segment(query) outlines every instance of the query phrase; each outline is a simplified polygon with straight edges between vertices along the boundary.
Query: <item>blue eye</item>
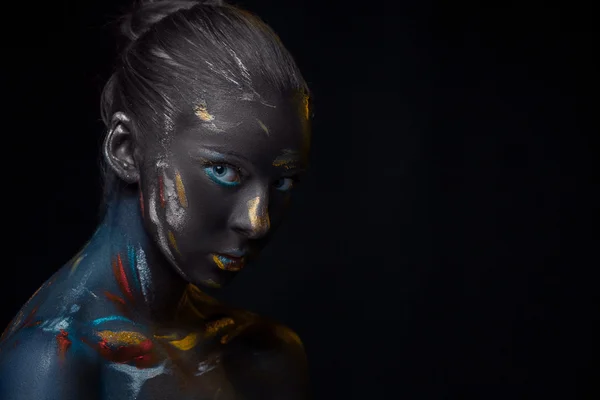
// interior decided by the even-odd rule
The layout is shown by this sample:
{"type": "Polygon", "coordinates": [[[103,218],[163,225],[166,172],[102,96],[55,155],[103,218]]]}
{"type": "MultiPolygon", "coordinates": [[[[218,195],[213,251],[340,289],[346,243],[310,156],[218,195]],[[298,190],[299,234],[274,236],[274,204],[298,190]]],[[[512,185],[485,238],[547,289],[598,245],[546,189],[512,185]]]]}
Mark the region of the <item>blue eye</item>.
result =
{"type": "Polygon", "coordinates": [[[241,180],[238,172],[232,167],[225,164],[213,164],[215,165],[210,165],[204,168],[204,171],[210,179],[216,183],[227,186],[235,186],[240,184],[241,180]]]}
{"type": "Polygon", "coordinates": [[[282,191],[289,191],[293,186],[294,180],[291,178],[283,178],[276,181],[275,180],[274,186],[277,190],[282,191]]]}

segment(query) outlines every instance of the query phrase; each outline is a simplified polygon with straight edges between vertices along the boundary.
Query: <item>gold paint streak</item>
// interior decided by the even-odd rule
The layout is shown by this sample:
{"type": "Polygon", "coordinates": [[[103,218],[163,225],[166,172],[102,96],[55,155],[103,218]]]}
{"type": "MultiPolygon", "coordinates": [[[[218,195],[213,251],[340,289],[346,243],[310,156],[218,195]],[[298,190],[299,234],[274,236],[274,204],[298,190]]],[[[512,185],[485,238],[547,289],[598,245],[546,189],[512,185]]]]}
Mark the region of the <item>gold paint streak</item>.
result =
{"type": "Polygon", "coordinates": [[[232,332],[229,334],[224,335],[220,340],[221,345],[222,344],[227,344],[241,333],[244,332],[242,331],[252,323],[248,322],[248,323],[242,325],[237,328],[232,332]]]}
{"type": "Polygon", "coordinates": [[[260,126],[266,133],[268,136],[269,134],[269,130],[267,126],[261,121],[258,119],[256,119],[256,120],[260,126]]]}
{"type": "Polygon", "coordinates": [[[297,334],[292,330],[286,327],[282,326],[276,326],[275,330],[277,335],[287,342],[290,343],[294,343],[300,346],[301,347],[303,347],[303,344],[301,340],[297,334]]]}
{"type": "Polygon", "coordinates": [[[251,225],[253,230],[264,229],[268,229],[270,225],[269,215],[265,213],[259,213],[260,196],[259,198],[258,196],[248,201],[248,212],[251,225]]]}
{"type": "Polygon", "coordinates": [[[188,284],[186,289],[186,293],[195,298],[203,302],[203,303],[216,305],[218,302],[217,300],[201,291],[197,286],[192,284],[188,284]]]}
{"type": "Polygon", "coordinates": [[[70,274],[72,274],[76,269],[79,264],[84,258],[84,256],[79,256],[73,264],[71,269],[70,274]]]}
{"type": "Polygon", "coordinates": [[[210,337],[214,337],[219,331],[228,326],[236,324],[235,323],[235,321],[231,318],[223,318],[216,321],[207,324],[206,328],[205,337],[210,338],[210,337]]]}
{"type": "Polygon", "coordinates": [[[168,238],[171,245],[175,250],[178,254],[179,252],[174,234],[170,231],[168,231],[168,238]]]}
{"type": "Polygon", "coordinates": [[[215,255],[212,256],[214,262],[215,262],[220,269],[225,270],[227,270],[226,269],[222,261],[215,255]]]}
{"type": "Polygon", "coordinates": [[[211,279],[209,279],[204,281],[203,282],[203,283],[210,287],[215,288],[221,288],[222,286],[218,283],[211,279]]]}
{"type": "Polygon", "coordinates": [[[142,334],[138,332],[130,331],[122,331],[116,332],[105,330],[107,331],[101,331],[97,333],[102,339],[111,344],[116,345],[137,345],[147,340],[147,338],[142,334]]]}
{"type": "Polygon", "coordinates": [[[185,351],[189,350],[196,346],[198,342],[198,334],[194,332],[192,332],[182,339],[180,340],[176,340],[170,341],[170,344],[179,349],[185,351]]]}
{"type": "Polygon", "coordinates": [[[186,208],[188,207],[188,203],[186,195],[184,185],[180,174],[177,170],[176,175],[176,188],[179,200],[182,207],[186,208]]]}
{"type": "Polygon", "coordinates": [[[194,109],[195,115],[196,115],[203,121],[208,122],[214,120],[214,116],[209,113],[208,113],[206,105],[202,104],[201,105],[197,105],[194,109]]]}
{"type": "Polygon", "coordinates": [[[154,335],[155,340],[156,339],[165,340],[176,340],[177,336],[176,334],[171,334],[167,335],[154,335]]]}
{"type": "Polygon", "coordinates": [[[310,114],[309,105],[309,96],[307,95],[303,95],[302,102],[302,106],[304,113],[304,115],[305,119],[309,119],[310,114]]]}

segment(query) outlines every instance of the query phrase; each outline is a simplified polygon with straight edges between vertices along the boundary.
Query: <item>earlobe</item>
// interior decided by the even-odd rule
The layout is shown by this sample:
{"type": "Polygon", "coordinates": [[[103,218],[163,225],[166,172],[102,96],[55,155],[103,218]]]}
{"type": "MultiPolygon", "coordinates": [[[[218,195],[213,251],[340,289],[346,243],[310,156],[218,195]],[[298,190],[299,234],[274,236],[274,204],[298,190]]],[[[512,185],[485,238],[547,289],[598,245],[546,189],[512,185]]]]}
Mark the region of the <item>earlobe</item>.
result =
{"type": "Polygon", "coordinates": [[[103,155],[106,162],[113,172],[127,183],[135,183],[139,181],[139,169],[134,156],[135,147],[131,129],[132,125],[131,120],[123,112],[118,112],[113,115],[110,128],[104,141],[103,150],[103,155]]]}

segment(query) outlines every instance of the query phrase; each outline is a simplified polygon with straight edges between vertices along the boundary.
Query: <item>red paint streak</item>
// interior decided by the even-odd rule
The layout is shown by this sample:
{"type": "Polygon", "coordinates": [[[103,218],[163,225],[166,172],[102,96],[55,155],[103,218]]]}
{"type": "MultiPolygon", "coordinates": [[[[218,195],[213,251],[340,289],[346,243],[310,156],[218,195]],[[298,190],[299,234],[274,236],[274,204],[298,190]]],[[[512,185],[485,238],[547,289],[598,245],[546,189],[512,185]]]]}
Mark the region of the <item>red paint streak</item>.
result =
{"type": "Polygon", "coordinates": [[[162,209],[163,208],[165,207],[164,185],[164,180],[162,175],[160,175],[159,178],[159,197],[162,209]]]}
{"type": "Polygon", "coordinates": [[[117,255],[117,260],[113,262],[113,270],[117,281],[121,290],[130,300],[134,300],[133,294],[127,278],[120,254],[117,255]]]}
{"type": "Polygon", "coordinates": [[[64,360],[67,351],[70,347],[72,343],[71,341],[68,337],[68,332],[65,332],[67,331],[61,329],[59,335],[58,333],[56,337],[59,350],[59,355],[62,361],[63,360],[64,360]]]}
{"type": "Polygon", "coordinates": [[[143,218],[144,216],[144,203],[143,194],[140,187],[140,197],[139,195],[140,204],[141,214],[143,218]]]}
{"type": "Polygon", "coordinates": [[[19,329],[26,327],[31,326],[34,317],[39,307],[40,306],[35,306],[25,319],[21,325],[19,329]]]}
{"type": "Polygon", "coordinates": [[[105,296],[110,300],[119,305],[125,305],[125,300],[119,296],[116,295],[107,291],[104,291],[105,296]]]}
{"type": "Polygon", "coordinates": [[[152,341],[148,339],[137,345],[131,345],[112,347],[107,341],[103,339],[96,344],[90,343],[86,340],[83,340],[87,345],[95,349],[102,357],[111,362],[120,363],[133,363],[136,367],[141,369],[153,367],[159,362],[152,341]]]}

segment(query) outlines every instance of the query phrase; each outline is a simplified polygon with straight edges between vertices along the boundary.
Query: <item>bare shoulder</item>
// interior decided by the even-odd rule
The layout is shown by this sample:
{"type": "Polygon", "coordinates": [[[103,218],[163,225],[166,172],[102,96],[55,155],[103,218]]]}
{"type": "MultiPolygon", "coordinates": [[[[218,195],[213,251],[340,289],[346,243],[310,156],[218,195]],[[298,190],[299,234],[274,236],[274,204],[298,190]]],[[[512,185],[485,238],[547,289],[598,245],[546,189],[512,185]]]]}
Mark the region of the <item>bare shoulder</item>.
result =
{"type": "Polygon", "coordinates": [[[224,365],[228,375],[234,378],[235,385],[241,393],[249,393],[253,395],[252,399],[309,399],[308,365],[303,345],[298,335],[290,328],[277,322],[261,317],[255,316],[248,320],[242,331],[226,343],[223,355],[224,365]]]}
{"type": "Polygon", "coordinates": [[[99,375],[99,364],[91,352],[71,339],[66,331],[61,331],[57,334],[36,327],[20,330],[5,341],[0,352],[0,398],[4,400],[29,399],[77,399],[84,398],[95,399],[93,388],[98,383],[99,375]]]}

